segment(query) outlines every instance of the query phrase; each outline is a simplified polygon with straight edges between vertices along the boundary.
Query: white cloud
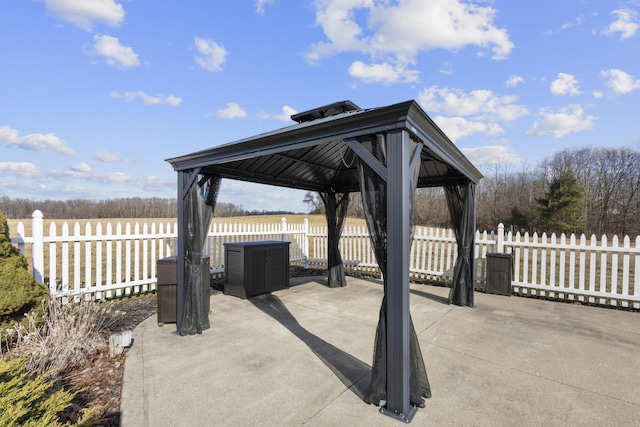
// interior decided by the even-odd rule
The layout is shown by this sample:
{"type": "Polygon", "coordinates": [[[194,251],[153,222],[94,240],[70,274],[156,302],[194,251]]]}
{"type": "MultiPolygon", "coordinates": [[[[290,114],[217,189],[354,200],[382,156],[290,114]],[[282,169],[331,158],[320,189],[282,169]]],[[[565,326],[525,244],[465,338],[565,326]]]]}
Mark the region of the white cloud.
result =
{"type": "Polygon", "coordinates": [[[515,87],[519,84],[524,82],[525,81],[523,77],[515,75],[511,75],[505,84],[506,88],[511,88],[515,87]]]}
{"type": "Polygon", "coordinates": [[[466,119],[462,117],[453,117],[435,116],[433,119],[438,126],[449,138],[453,142],[455,142],[462,138],[469,136],[475,133],[484,133],[490,136],[495,136],[499,134],[504,133],[504,129],[495,123],[487,123],[476,121],[466,119]]]}
{"type": "Polygon", "coordinates": [[[97,150],[94,154],[93,158],[101,162],[106,163],[113,163],[125,161],[124,159],[123,159],[115,153],[105,150],[97,150]]]}
{"type": "Polygon", "coordinates": [[[173,191],[175,186],[175,180],[173,179],[162,178],[154,176],[144,176],[137,179],[136,185],[139,185],[142,190],[151,192],[164,191],[168,190],[173,191]]]}
{"type": "Polygon", "coordinates": [[[91,172],[91,169],[89,165],[85,162],[81,162],[71,167],[71,170],[74,171],[83,173],[87,173],[91,172]]]}
{"type": "Polygon", "coordinates": [[[575,133],[591,129],[593,128],[596,117],[589,115],[585,116],[582,106],[575,104],[562,108],[559,112],[555,113],[546,109],[542,109],[540,113],[543,117],[541,121],[536,121],[532,127],[527,131],[526,135],[530,137],[541,136],[551,136],[557,138],[564,136],[570,133],[575,133]]]}
{"type": "Polygon", "coordinates": [[[112,91],[110,94],[111,97],[116,98],[120,98],[125,100],[125,102],[131,102],[137,98],[138,98],[146,105],[164,105],[177,106],[182,102],[182,98],[171,95],[167,96],[161,95],[152,96],[142,91],[129,91],[122,94],[116,91],[112,91]]]}
{"type": "MultiPolygon", "coordinates": [[[[122,172],[93,172],[87,163],[82,162],[69,168],[69,170],[52,170],[48,172],[48,175],[60,181],[77,180],[87,183],[92,183],[99,184],[102,189],[101,193],[97,193],[95,189],[90,190],[85,187],[75,187],[68,192],[79,193],[94,197],[98,194],[102,194],[113,197],[112,189],[120,189],[125,187],[117,187],[121,184],[127,187],[135,187],[150,192],[165,192],[174,188],[175,180],[153,176],[135,176],[122,172]]],[[[60,189],[57,192],[67,192],[60,189]]]]}
{"type": "Polygon", "coordinates": [[[121,4],[113,0],[44,0],[45,6],[56,15],[86,31],[91,31],[92,27],[95,22],[101,22],[113,27],[119,25],[124,20],[125,14],[124,10],[121,4]]]}
{"type": "Polygon", "coordinates": [[[135,53],[131,47],[121,45],[119,39],[115,37],[104,35],[94,35],[94,45],[95,53],[106,58],[107,64],[124,68],[136,67],[140,65],[138,54],[135,53]]]}
{"type": "Polygon", "coordinates": [[[566,23],[561,26],[561,30],[566,30],[573,27],[578,26],[584,22],[584,16],[580,15],[574,20],[576,21],[566,23]]]}
{"type": "Polygon", "coordinates": [[[466,93],[459,89],[440,88],[435,86],[423,90],[418,96],[418,102],[427,112],[440,114],[433,119],[442,129],[453,142],[461,138],[466,137],[474,133],[483,133],[488,136],[494,136],[504,133],[504,129],[500,126],[498,122],[510,122],[528,114],[528,109],[515,103],[519,98],[515,96],[498,96],[490,90],[476,90],[466,93]]]}
{"type": "Polygon", "coordinates": [[[600,74],[605,80],[605,85],[611,88],[614,92],[622,94],[630,92],[634,90],[640,89],[640,79],[634,79],[634,77],[625,72],[618,69],[611,69],[607,70],[602,70],[600,74]]]}
{"type": "Polygon", "coordinates": [[[573,95],[578,95],[582,93],[579,89],[578,85],[578,81],[573,75],[564,73],[559,73],[557,79],[552,82],[550,86],[550,90],[552,94],[557,95],[564,95],[568,94],[573,95]]]}
{"type": "Polygon", "coordinates": [[[442,74],[445,75],[449,75],[453,74],[453,64],[449,63],[445,63],[438,71],[442,74]]]}
{"type": "Polygon", "coordinates": [[[265,6],[273,3],[273,0],[257,0],[255,6],[255,12],[262,15],[264,14],[264,8],[265,6]]]}
{"type": "Polygon", "coordinates": [[[77,170],[73,167],[68,170],[52,170],[48,172],[48,175],[60,180],[71,179],[80,179],[89,182],[93,182],[101,184],[124,183],[130,183],[128,182],[136,183],[135,177],[129,175],[121,172],[100,173],[77,170]]]}
{"type": "Polygon", "coordinates": [[[354,61],[348,70],[350,76],[360,79],[366,83],[386,83],[384,84],[403,82],[414,82],[418,80],[419,71],[416,70],[406,69],[406,64],[394,64],[386,63],[368,65],[360,61],[354,61]]]}
{"type": "Polygon", "coordinates": [[[57,152],[65,155],[70,156],[75,154],[74,150],[68,147],[67,143],[63,140],[57,137],[54,133],[44,134],[38,133],[28,134],[20,137],[18,131],[7,126],[0,126],[0,145],[9,146],[15,146],[28,151],[45,152],[57,152]]]}
{"type": "Polygon", "coordinates": [[[602,98],[604,95],[601,91],[595,90],[594,89],[593,94],[594,98],[602,98]]]}
{"type": "Polygon", "coordinates": [[[513,121],[529,113],[525,107],[515,104],[519,97],[510,95],[498,96],[490,90],[474,90],[467,94],[459,89],[440,88],[435,85],[422,91],[418,96],[418,100],[422,107],[429,112],[460,116],[470,116],[478,120],[501,121],[513,121]]]}
{"type": "MultiPolygon", "coordinates": [[[[456,51],[470,45],[492,50],[493,59],[505,59],[514,47],[506,30],[494,25],[496,10],[488,6],[481,6],[460,0],[406,0],[399,2],[364,0],[320,0],[315,2],[316,14],[316,24],[322,28],[327,40],[312,44],[306,53],[306,59],[312,63],[342,52],[358,52],[369,55],[378,64],[392,64],[388,69],[357,66],[356,75],[373,81],[390,82],[389,78],[373,77],[381,73],[386,77],[397,65],[412,63],[421,51],[436,49],[456,51]]],[[[414,81],[406,78],[395,80],[390,81],[414,81]]]]}
{"type": "Polygon", "coordinates": [[[297,114],[297,111],[291,107],[287,105],[286,105],[282,107],[282,113],[273,116],[273,119],[279,120],[287,122],[291,121],[291,116],[297,114]]]}
{"type": "Polygon", "coordinates": [[[87,179],[88,176],[87,173],[75,170],[52,170],[48,172],[48,175],[54,178],[62,180],[69,178],[72,179],[87,179]]]}
{"type": "Polygon", "coordinates": [[[500,145],[494,145],[490,146],[486,146],[474,148],[461,148],[461,150],[466,157],[475,165],[481,166],[481,165],[504,164],[513,164],[522,162],[524,159],[512,152],[508,147],[500,145]]]}
{"type": "Polygon", "coordinates": [[[129,175],[121,172],[112,172],[110,173],[99,173],[93,174],[88,177],[90,181],[104,184],[111,183],[124,183],[131,182],[135,181],[135,177],[129,175]]]}
{"type": "Polygon", "coordinates": [[[218,45],[215,41],[195,36],[194,41],[197,49],[200,55],[196,56],[195,60],[204,70],[215,72],[222,71],[222,67],[229,52],[222,46],[218,45]]]}
{"type": "Polygon", "coordinates": [[[26,178],[34,178],[40,175],[40,174],[37,168],[33,163],[25,162],[0,162],[0,173],[3,175],[7,174],[21,177],[26,178]]]}
{"type": "Polygon", "coordinates": [[[226,119],[245,118],[247,115],[246,111],[236,103],[226,103],[226,108],[222,109],[216,111],[217,116],[226,119]]]}
{"type": "Polygon", "coordinates": [[[610,24],[606,29],[602,31],[602,34],[607,35],[615,35],[616,33],[620,33],[620,40],[624,40],[634,36],[640,27],[638,20],[638,13],[631,9],[617,9],[610,13],[618,18],[610,24]]]}

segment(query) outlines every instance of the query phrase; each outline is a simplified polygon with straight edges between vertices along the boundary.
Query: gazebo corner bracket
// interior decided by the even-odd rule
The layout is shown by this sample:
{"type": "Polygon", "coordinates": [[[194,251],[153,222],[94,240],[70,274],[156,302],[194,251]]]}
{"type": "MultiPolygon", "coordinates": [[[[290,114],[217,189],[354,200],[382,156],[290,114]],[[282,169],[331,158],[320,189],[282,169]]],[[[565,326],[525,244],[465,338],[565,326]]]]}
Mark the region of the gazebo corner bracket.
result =
{"type": "Polygon", "coordinates": [[[195,181],[201,170],[200,166],[199,168],[194,169],[190,174],[187,182],[185,186],[181,189],[180,194],[181,198],[179,199],[184,200],[187,195],[189,190],[195,181]]]}
{"type": "Polygon", "coordinates": [[[394,411],[390,410],[385,407],[381,407],[378,411],[382,414],[404,423],[410,423],[417,411],[417,406],[411,406],[407,413],[397,413],[394,411]]]}
{"type": "Polygon", "coordinates": [[[388,173],[387,171],[387,167],[385,166],[358,141],[352,138],[348,138],[343,140],[362,161],[363,161],[373,170],[386,182],[388,173]]]}

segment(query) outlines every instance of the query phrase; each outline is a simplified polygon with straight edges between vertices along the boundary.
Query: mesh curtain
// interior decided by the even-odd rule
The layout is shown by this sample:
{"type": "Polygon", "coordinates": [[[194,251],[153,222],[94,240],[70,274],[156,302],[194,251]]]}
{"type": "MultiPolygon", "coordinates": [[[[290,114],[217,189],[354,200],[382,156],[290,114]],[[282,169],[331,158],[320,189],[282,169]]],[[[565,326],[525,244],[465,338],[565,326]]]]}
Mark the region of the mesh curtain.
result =
{"type": "Polygon", "coordinates": [[[184,206],[186,252],[185,257],[185,272],[183,294],[183,307],[179,334],[184,335],[200,334],[210,326],[208,309],[209,287],[203,282],[202,271],[202,252],[206,241],[211,220],[220,187],[221,177],[217,176],[205,176],[197,184],[193,184],[186,195],[184,206]]]}
{"type": "Polygon", "coordinates": [[[328,237],[327,241],[328,251],[328,283],[329,287],[343,287],[347,285],[341,254],[339,248],[339,241],[347,212],[349,200],[349,193],[341,193],[337,194],[332,192],[319,192],[320,196],[324,203],[328,230],[328,237]]]}
{"type": "Polygon", "coordinates": [[[472,266],[473,255],[475,240],[475,184],[469,181],[466,185],[452,186],[445,186],[445,192],[451,218],[455,233],[458,250],[456,263],[454,267],[453,282],[449,297],[449,303],[461,306],[474,307],[474,276],[472,266]]]}
{"type": "MultiPolygon", "coordinates": [[[[379,315],[379,321],[376,332],[373,360],[370,398],[370,402],[379,405],[384,405],[386,401],[387,369],[387,333],[386,324],[387,300],[386,296],[388,286],[404,286],[400,283],[389,283],[393,278],[387,278],[387,186],[385,181],[362,160],[358,158],[358,169],[361,193],[365,217],[369,231],[375,256],[383,277],[384,293],[379,315]]],[[[432,397],[427,374],[416,332],[410,316],[410,403],[415,406],[424,407],[424,398],[432,397]]],[[[379,134],[369,139],[359,140],[382,164],[386,166],[386,145],[384,135],[379,134]]],[[[413,236],[413,200],[419,169],[419,165],[412,174],[410,207],[411,215],[411,233],[413,236]]],[[[417,149],[418,144],[411,142],[411,149],[412,153],[417,149]]]]}

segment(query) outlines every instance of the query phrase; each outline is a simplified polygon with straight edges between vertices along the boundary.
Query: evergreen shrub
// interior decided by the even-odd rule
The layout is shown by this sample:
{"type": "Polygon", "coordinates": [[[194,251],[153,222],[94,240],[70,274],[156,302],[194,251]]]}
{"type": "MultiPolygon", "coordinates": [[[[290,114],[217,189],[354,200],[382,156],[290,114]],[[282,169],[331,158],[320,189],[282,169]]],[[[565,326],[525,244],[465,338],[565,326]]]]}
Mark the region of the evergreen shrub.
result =
{"type": "Polygon", "coordinates": [[[28,269],[28,264],[25,258],[16,247],[11,244],[8,227],[5,215],[0,211],[0,329],[9,327],[17,321],[21,321],[26,313],[33,308],[42,306],[42,302],[48,299],[48,290],[44,285],[37,283],[28,269]]]}

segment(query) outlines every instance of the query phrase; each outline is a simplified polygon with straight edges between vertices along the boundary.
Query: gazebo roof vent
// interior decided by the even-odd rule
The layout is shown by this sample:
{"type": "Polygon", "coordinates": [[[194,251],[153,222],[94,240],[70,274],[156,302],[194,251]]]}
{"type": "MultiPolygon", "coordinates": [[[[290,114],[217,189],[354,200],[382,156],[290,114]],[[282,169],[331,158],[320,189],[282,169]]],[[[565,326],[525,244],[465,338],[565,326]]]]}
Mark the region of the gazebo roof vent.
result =
{"type": "Polygon", "coordinates": [[[291,119],[299,123],[307,122],[335,115],[349,111],[360,110],[360,108],[350,100],[337,102],[303,112],[291,116],[291,119]]]}

